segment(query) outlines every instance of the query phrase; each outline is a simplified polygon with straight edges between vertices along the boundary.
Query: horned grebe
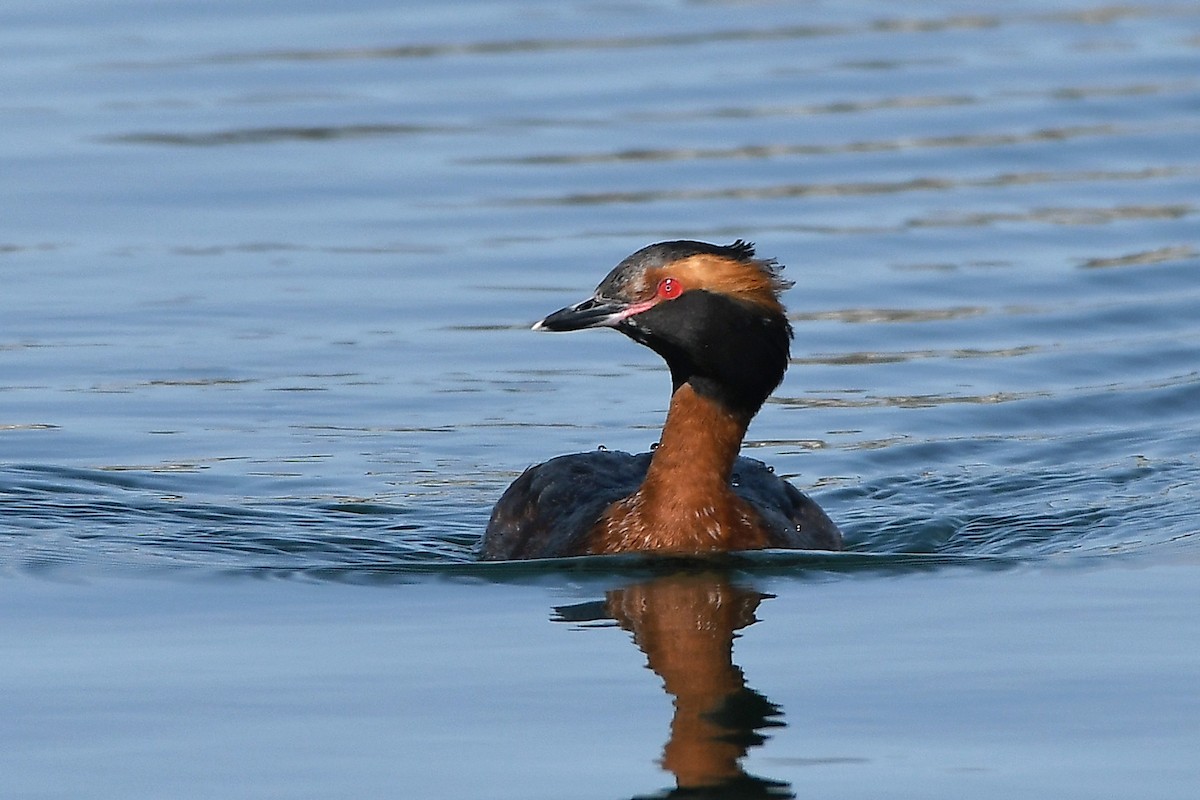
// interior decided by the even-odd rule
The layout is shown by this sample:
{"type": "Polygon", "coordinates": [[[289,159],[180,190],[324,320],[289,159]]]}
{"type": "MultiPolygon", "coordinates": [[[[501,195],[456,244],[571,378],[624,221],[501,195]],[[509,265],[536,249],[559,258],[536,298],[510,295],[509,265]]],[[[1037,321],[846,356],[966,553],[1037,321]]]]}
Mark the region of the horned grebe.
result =
{"type": "Polygon", "coordinates": [[[670,241],[650,245],[625,258],[600,284],[591,298],[555,312],[534,325],[534,330],[567,331],[611,326],[661,355],[670,369],[673,391],[660,443],[652,452],[636,455],[604,450],[557,457],[526,470],[505,492],[493,510],[480,550],[486,560],[542,558],[637,551],[684,554],[767,548],[840,550],[842,533],[816,503],[757,460],[738,456],[747,427],[770,393],[780,384],[787,368],[792,330],[778,295],[792,284],[782,278],[775,261],[757,258],[752,244],[739,240],[726,247],[694,241],[670,241]]]}

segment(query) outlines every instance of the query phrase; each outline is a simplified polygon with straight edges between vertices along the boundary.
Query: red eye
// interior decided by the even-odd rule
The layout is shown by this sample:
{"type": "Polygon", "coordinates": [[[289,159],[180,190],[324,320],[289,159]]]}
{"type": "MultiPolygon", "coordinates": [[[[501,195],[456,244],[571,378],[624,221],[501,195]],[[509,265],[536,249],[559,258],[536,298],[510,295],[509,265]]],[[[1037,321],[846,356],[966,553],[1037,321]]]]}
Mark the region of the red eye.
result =
{"type": "Polygon", "coordinates": [[[659,298],[667,300],[675,299],[683,293],[684,289],[682,283],[676,279],[671,277],[666,277],[661,280],[657,287],[656,293],[659,298]]]}

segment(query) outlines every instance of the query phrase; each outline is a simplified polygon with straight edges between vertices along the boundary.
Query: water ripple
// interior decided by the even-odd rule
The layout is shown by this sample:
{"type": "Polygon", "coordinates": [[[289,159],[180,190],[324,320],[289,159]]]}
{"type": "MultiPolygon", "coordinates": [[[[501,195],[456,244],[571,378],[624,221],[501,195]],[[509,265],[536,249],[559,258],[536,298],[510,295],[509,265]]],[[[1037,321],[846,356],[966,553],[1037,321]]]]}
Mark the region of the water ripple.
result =
{"type": "Polygon", "coordinates": [[[915,551],[941,554],[1008,555],[1043,559],[1079,555],[1112,555],[1177,546],[1186,541],[1196,545],[1199,534],[1188,515],[1176,513],[1166,522],[1162,512],[1175,501],[1167,496],[1183,481],[1200,478],[1200,469],[1195,461],[1157,460],[1133,457],[1086,474],[1060,467],[995,468],[983,465],[966,466],[956,472],[884,479],[836,493],[854,501],[846,513],[846,526],[855,532],[854,548],[874,552],[915,551]],[[872,511],[870,521],[857,522],[869,507],[872,511]],[[998,512],[994,501],[1002,496],[1005,510],[998,512]]]}
{"type": "Polygon", "coordinates": [[[316,142],[353,139],[454,133],[465,129],[441,125],[376,124],[367,124],[326,126],[245,128],[193,133],[136,132],[98,138],[103,142],[122,144],[159,145],[194,147],[209,147],[254,144],[271,144],[289,141],[316,142]]]}
{"type": "MultiPolygon", "coordinates": [[[[119,472],[38,466],[0,469],[0,519],[20,520],[18,528],[0,523],[0,553],[8,567],[38,572],[90,565],[110,569],[161,567],[303,574],[353,580],[352,575],[460,570],[474,563],[472,549],[486,519],[486,511],[422,500],[419,506],[368,499],[223,501],[188,492],[187,476],[136,471],[119,472]]],[[[1190,515],[1178,510],[1170,522],[1162,514],[1168,495],[1200,484],[1197,461],[1136,457],[1085,474],[1068,466],[989,467],[978,463],[954,470],[828,483],[821,496],[848,533],[851,553],[879,557],[860,564],[816,554],[778,554],[756,563],[767,568],[900,568],[886,556],[930,556],[920,568],[936,567],[939,558],[966,564],[993,557],[1023,561],[1078,555],[1122,554],[1165,545],[1198,544],[1190,515]]],[[[890,459],[910,464],[922,449],[975,447],[967,440],[885,443],[890,459]]],[[[888,403],[922,405],[937,402],[1002,402],[1002,398],[935,397],[888,398],[888,403]]],[[[581,568],[577,563],[554,562],[554,570],[581,568]]],[[[931,461],[948,463],[944,453],[931,461]]]]}
{"type": "Polygon", "coordinates": [[[1081,265],[1086,268],[1104,268],[1148,265],[1196,258],[1200,254],[1200,250],[1190,245],[1179,245],[1157,248],[1152,250],[1136,252],[1114,257],[1088,259],[1081,265]]]}
{"type": "Polygon", "coordinates": [[[826,144],[743,145],[739,147],[646,149],[591,153],[535,155],[511,158],[476,159],[464,163],[485,164],[542,165],[580,165],[631,162],[662,162],[723,159],[767,159],[789,156],[820,156],[853,153],[891,152],[911,149],[993,147],[1008,146],[1049,141],[1065,141],[1076,138],[1127,135],[1130,131],[1111,124],[1052,128],[1016,133],[985,133],[901,138],[880,140],[865,140],[826,144]]]}
{"type": "Polygon", "coordinates": [[[747,187],[653,189],[632,191],[580,192],[561,195],[504,199],[492,202],[500,205],[523,206],[594,206],[618,204],[643,204],[663,202],[728,200],[763,200],[810,197],[870,196],[919,192],[944,192],[964,188],[1002,188],[1020,186],[1092,182],[1138,182],[1200,176],[1200,168],[1176,165],[1120,170],[1079,170],[1011,172],[976,178],[944,177],[925,176],[896,181],[871,181],[824,183],[792,183],[747,187]]]}
{"type": "Polygon", "coordinates": [[[1147,18],[1167,19],[1196,16],[1200,11],[1189,5],[1168,5],[1153,7],[1116,5],[1077,11],[1030,14],[952,14],[940,17],[881,17],[854,24],[779,24],[763,28],[719,28],[692,32],[556,37],[551,36],[473,41],[416,43],[374,46],[235,51],[204,56],[149,62],[127,61],[107,62],[104,67],[125,69],[179,65],[203,65],[222,66],[266,62],[300,62],[427,59],[466,56],[483,57],[560,52],[687,48],[710,44],[752,44],[877,34],[923,34],[992,29],[1008,26],[1080,25],[1103,28],[1128,19],[1147,18]]]}

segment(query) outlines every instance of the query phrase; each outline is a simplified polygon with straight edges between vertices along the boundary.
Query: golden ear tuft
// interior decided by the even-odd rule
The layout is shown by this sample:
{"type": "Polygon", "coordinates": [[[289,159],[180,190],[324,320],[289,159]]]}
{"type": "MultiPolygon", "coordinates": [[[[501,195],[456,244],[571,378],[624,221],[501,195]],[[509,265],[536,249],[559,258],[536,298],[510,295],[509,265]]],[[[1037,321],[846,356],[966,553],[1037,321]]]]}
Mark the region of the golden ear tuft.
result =
{"type": "Polygon", "coordinates": [[[772,291],[778,294],[793,287],[795,283],[781,275],[784,268],[777,260],[770,258],[756,258],[756,246],[751,242],[739,238],[731,244],[724,247],[731,257],[745,264],[756,268],[763,273],[769,282],[772,291]]]}
{"type": "Polygon", "coordinates": [[[780,268],[774,260],[752,258],[753,246],[743,242],[742,252],[746,254],[745,259],[722,255],[704,254],[687,257],[661,269],[664,274],[669,274],[681,280],[685,286],[730,296],[739,300],[756,304],[773,313],[784,313],[779,298],[780,293],[793,285],[779,274],[780,268]]]}

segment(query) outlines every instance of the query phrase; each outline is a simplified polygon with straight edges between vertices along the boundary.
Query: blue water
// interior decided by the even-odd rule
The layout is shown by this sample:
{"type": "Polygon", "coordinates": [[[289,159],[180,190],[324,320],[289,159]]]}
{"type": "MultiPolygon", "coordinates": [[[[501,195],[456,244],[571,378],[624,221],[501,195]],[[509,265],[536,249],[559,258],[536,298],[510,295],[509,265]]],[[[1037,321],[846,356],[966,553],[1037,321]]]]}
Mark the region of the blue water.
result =
{"type": "Polygon", "coordinates": [[[1200,414],[1200,8],[1170,3],[376,3],[57,2],[8,2],[0,16],[0,606],[0,797],[657,796],[705,765],[743,795],[1017,796],[1190,798],[1200,780],[1195,673],[1200,664],[1200,414]],[[848,535],[847,555],[762,554],[679,574],[638,559],[479,566],[471,554],[496,496],[530,462],[599,446],[641,451],[657,438],[670,384],[655,355],[610,332],[538,336],[527,327],[547,312],[584,297],[621,257],[653,240],[750,238],[797,283],[785,298],[797,333],[788,377],[750,429],[747,449],[815,496],[848,535]],[[750,726],[692,736],[686,686],[725,686],[739,674],[747,691],[698,699],[750,713],[750,726]],[[658,630],[692,658],[654,656],[658,630]]]}

